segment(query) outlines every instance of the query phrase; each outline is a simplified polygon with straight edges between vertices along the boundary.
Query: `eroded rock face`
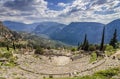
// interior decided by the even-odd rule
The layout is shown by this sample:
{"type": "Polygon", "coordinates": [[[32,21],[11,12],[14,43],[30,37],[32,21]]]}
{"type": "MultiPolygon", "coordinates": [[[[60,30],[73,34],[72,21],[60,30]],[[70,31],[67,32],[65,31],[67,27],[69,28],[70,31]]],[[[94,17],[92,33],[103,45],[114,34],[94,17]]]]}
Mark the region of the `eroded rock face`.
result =
{"type": "Polygon", "coordinates": [[[71,57],[61,56],[54,56],[52,59],[52,61],[55,65],[62,66],[67,64],[71,61],[73,61],[69,58],[71,57]]]}

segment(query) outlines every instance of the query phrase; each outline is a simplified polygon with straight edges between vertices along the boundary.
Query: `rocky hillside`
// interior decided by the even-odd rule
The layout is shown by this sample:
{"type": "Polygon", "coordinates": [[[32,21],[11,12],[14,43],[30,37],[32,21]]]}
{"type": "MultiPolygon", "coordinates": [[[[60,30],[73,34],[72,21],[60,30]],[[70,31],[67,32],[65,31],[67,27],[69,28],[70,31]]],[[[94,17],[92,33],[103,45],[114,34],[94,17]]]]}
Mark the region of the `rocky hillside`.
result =
{"type": "Polygon", "coordinates": [[[10,41],[14,39],[16,40],[21,39],[21,35],[14,31],[9,30],[6,26],[5,27],[1,21],[0,23],[0,40],[2,41],[9,40],[10,41]]]}
{"type": "Polygon", "coordinates": [[[48,37],[56,33],[57,33],[63,29],[66,25],[54,22],[41,22],[36,28],[33,32],[34,33],[38,35],[42,35],[41,34],[48,36],[48,37]]]}
{"type": "Polygon", "coordinates": [[[51,39],[41,37],[41,36],[34,35],[29,33],[22,33],[24,32],[20,33],[22,35],[23,39],[28,41],[28,45],[32,45],[34,47],[39,46],[43,48],[59,48],[59,47],[63,48],[64,47],[65,48],[70,47],[68,45],[63,43],[59,41],[55,41],[51,39]]]}
{"type": "Polygon", "coordinates": [[[12,33],[9,29],[4,26],[2,22],[0,22],[0,39],[7,38],[8,38],[12,37],[12,33]]]}
{"type": "MultiPolygon", "coordinates": [[[[60,42],[51,40],[51,39],[44,38],[39,36],[34,35],[30,33],[22,32],[18,32],[9,30],[8,28],[4,26],[2,22],[0,22],[0,40],[2,40],[4,42],[10,41],[11,44],[13,39],[17,41],[18,40],[19,40],[19,44],[23,44],[24,46],[23,41],[27,44],[29,45],[33,45],[34,47],[39,46],[43,47],[44,48],[52,48],[63,47],[68,46],[60,42]]],[[[17,45],[17,42],[16,43],[17,45]]]]}

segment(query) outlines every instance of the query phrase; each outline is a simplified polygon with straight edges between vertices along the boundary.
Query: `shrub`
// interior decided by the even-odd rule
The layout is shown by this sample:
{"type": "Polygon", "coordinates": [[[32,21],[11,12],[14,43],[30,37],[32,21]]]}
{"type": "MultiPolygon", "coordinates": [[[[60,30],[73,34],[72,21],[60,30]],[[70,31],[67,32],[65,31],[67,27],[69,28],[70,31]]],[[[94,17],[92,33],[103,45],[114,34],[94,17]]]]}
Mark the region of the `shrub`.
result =
{"type": "Polygon", "coordinates": [[[43,76],[43,79],[47,78],[44,76],[43,76]]]}
{"type": "Polygon", "coordinates": [[[76,48],[72,48],[71,51],[74,52],[76,51],[76,48]]]}
{"type": "Polygon", "coordinates": [[[6,45],[6,43],[4,42],[0,42],[0,47],[5,47],[6,45]]]}
{"type": "Polygon", "coordinates": [[[35,50],[35,54],[38,54],[43,55],[44,53],[44,52],[42,48],[38,48],[35,50]]]}
{"type": "Polygon", "coordinates": [[[13,56],[12,53],[8,52],[5,53],[1,56],[4,57],[8,59],[9,58],[13,56]]]}
{"type": "Polygon", "coordinates": [[[93,62],[97,60],[97,56],[96,52],[93,52],[91,55],[90,62],[93,62]]]}
{"type": "Polygon", "coordinates": [[[53,76],[51,75],[49,75],[49,78],[53,78],[53,76]]]}
{"type": "Polygon", "coordinates": [[[5,79],[7,78],[1,77],[0,78],[1,79],[5,79]]]}
{"type": "Polygon", "coordinates": [[[0,51],[0,59],[2,57],[2,53],[0,51]]]}
{"type": "Polygon", "coordinates": [[[100,71],[94,74],[94,75],[99,76],[105,76],[103,77],[111,78],[113,76],[117,75],[119,71],[119,69],[117,68],[112,68],[114,69],[110,68],[112,69],[104,70],[100,71]]]}
{"type": "Polygon", "coordinates": [[[90,51],[95,51],[96,49],[97,48],[93,45],[90,45],[88,49],[90,51]]]}
{"type": "Polygon", "coordinates": [[[114,50],[113,46],[109,45],[107,45],[105,50],[107,51],[111,51],[114,50]]]}
{"type": "Polygon", "coordinates": [[[105,54],[109,56],[110,56],[115,53],[115,48],[114,50],[113,46],[107,45],[105,51],[106,49],[105,54]]]}

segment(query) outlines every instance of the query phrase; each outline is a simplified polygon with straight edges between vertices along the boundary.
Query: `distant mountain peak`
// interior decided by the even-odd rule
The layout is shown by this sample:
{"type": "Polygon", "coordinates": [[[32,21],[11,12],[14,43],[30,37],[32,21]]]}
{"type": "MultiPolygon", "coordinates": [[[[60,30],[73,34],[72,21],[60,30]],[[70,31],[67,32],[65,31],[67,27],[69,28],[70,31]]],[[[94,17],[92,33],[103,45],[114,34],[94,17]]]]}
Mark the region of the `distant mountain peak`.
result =
{"type": "Polygon", "coordinates": [[[113,20],[112,22],[120,22],[120,19],[115,19],[117,20],[113,20]]]}
{"type": "MultiPolygon", "coordinates": [[[[94,22],[72,22],[68,25],[73,24],[101,24],[103,23],[94,22]]],[[[105,24],[103,24],[103,25],[104,25],[105,24]]]]}

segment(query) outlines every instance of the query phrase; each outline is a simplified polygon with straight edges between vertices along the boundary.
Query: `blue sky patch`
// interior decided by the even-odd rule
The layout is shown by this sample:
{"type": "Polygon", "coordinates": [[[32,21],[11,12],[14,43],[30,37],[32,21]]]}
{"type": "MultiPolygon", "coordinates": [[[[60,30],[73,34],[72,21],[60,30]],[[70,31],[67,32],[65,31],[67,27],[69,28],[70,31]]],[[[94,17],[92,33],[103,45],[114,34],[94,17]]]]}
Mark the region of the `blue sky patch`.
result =
{"type": "Polygon", "coordinates": [[[48,2],[48,3],[47,7],[51,10],[57,10],[55,11],[63,10],[65,8],[57,5],[59,4],[57,3],[64,3],[65,4],[70,3],[74,0],[44,0],[48,2]]]}

